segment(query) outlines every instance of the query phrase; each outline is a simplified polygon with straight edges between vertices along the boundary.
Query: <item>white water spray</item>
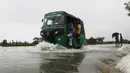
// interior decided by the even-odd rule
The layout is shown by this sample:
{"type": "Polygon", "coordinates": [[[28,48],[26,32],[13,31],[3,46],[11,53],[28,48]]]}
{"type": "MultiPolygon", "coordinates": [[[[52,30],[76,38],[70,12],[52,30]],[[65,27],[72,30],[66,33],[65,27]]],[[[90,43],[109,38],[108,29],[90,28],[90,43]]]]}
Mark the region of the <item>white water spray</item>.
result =
{"type": "Polygon", "coordinates": [[[36,46],[37,49],[40,49],[40,52],[45,53],[74,53],[81,52],[85,52],[85,50],[81,48],[82,49],[72,49],[74,48],[69,49],[60,45],[56,44],[54,46],[54,44],[43,41],[44,42],[41,42],[37,45],[36,46]]]}
{"type": "Polygon", "coordinates": [[[69,49],[60,45],[56,44],[54,46],[54,44],[43,41],[44,42],[41,42],[35,47],[40,50],[38,51],[41,53],[77,53],[81,52],[94,51],[111,51],[111,49],[116,48],[111,45],[109,45],[105,46],[107,45],[102,45],[104,47],[101,47],[101,45],[94,45],[95,46],[90,45],[84,46],[80,49],[72,49],[74,48],[69,49]],[[107,47],[109,48],[106,48],[107,47]]]}
{"type": "Polygon", "coordinates": [[[128,54],[128,55],[122,58],[117,64],[116,68],[117,68],[124,72],[125,73],[130,73],[130,46],[124,46],[118,49],[118,51],[121,51],[123,53],[128,54]]]}

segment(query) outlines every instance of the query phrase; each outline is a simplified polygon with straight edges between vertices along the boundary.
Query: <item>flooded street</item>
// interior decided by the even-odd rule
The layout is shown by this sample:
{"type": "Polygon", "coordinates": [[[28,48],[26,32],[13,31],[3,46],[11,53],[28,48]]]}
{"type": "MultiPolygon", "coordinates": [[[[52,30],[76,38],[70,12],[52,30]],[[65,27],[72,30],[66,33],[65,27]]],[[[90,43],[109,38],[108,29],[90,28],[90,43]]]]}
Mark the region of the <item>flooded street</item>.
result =
{"type": "Polygon", "coordinates": [[[42,48],[34,47],[0,47],[0,73],[122,73],[120,70],[115,68],[117,62],[125,55],[120,52],[117,51],[118,47],[117,49],[114,45],[89,45],[84,47],[80,50],[71,49],[63,50],[43,50],[42,48]]]}

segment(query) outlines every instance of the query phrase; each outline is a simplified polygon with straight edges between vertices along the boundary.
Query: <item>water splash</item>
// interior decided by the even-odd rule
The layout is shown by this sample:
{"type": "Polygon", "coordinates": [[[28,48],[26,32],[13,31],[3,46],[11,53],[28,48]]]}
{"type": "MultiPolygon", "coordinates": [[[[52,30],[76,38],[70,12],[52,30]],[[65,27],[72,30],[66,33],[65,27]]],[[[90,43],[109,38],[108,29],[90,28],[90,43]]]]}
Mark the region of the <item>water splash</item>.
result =
{"type": "Polygon", "coordinates": [[[130,73],[130,46],[124,46],[120,48],[117,50],[123,52],[121,53],[129,54],[127,55],[120,60],[117,64],[116,68],[120,69],[121,70],[126,73],[130,73]]]}
{"type": "MultiPolygon", "coordinates": [[[[101,45],[92,45],[94,46],[90,45],[84,46],[80,49],[72,49],[74,48],[69,49],[60,45],[56,44],[54,46],[54,44],[43,41],[44,42],[40,42],[37,46],[36,44],[35,48],[39,49],[40,54],[41,53],[77,53],[81,52],[94,51],[112,51],[114,47],[111,45],[102,45],[102,48],[101,45]]],[[[36,52],[36,51],[35,50],[35,52],[36,52]]],[[[38,51],[37,50],[37,52],[38,52],[38,51]]]]}
{"type": "Polygon", "coordinates": [[[69,49],[60,45],[56,44],[54,46],[54,44],[43,41],[44,42],[41,42],[37,45],[36,46],[37,49],[40,49],[40,53],[73,53],[82,52],[86,52],[86,50],[82,49],[83,48],[79,49],[72,49],[74,48],[69,49]]]}
{"type": "Polygon", "coordinates": [[[117,64],[116,68],[120,69],[121,70],[125,73],[130,73],[130,54],[126,56],[121,59],[117,64]]]}
{"type": "Polygon", "coordinates": [[[130,52],[130,46],[123,46],[116,51],[119,51],[123,53],[129,54],[130,52]]]}
{"type": "Polygon", "coordinates": [[[111,45],[89,45],[87,46],[83,46],[83,50],[84,49],[88,51],[116,51],[117,50],[115,46],[111,45]]]}
{"type": "Polygon", "coordinates": [[[44,51],[52,51],[62,49],[64,50],[68,48],[66,48],[57,44],[55,46],[54,44],[43,41],[44,42],[40,42],[37,46],[36,44],[36,48],[39,48],[43,50],[44,51]]]}

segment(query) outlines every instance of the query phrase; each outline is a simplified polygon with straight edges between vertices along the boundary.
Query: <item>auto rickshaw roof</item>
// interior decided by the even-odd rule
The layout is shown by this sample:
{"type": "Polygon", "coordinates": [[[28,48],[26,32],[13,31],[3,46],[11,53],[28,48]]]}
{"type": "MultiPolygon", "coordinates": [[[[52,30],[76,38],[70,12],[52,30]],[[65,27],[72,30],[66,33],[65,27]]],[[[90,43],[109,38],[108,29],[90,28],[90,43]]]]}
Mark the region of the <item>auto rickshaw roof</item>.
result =
{"type": "Polygon", "coordinates": [[[80,19],[76,17],[75,16],[64,11],[53,11],[55,12],[50,12],[44,15],[46,16],[54,14],[63,14],[67,16],[74,17],[72,18],[80,19]]]}

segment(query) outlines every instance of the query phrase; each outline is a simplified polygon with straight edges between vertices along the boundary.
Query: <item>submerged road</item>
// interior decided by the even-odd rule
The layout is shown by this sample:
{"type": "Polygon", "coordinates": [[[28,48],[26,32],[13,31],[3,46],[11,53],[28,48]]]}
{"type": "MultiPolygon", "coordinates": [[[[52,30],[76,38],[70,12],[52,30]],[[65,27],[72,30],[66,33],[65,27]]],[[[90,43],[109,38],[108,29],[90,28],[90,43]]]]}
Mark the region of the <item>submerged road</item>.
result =
{"type": "Polygon", "coordinates": [[[96,45],[94,46],[88,46],[83,48],[83,50],[59,50],[54,52],[56,53],[51,53],[54,51],[44,51],[40,49],[42,48],[30,47],[0,47],[0,72],[3,73],[121,73],[121,71],[116,69],[115,66],[117,62],[123,55],[119,52],[115,51],[119,48],[117,48],[112,45],[96,45]],[[89,49],[91,50],[88,50],[89,49]]]}

